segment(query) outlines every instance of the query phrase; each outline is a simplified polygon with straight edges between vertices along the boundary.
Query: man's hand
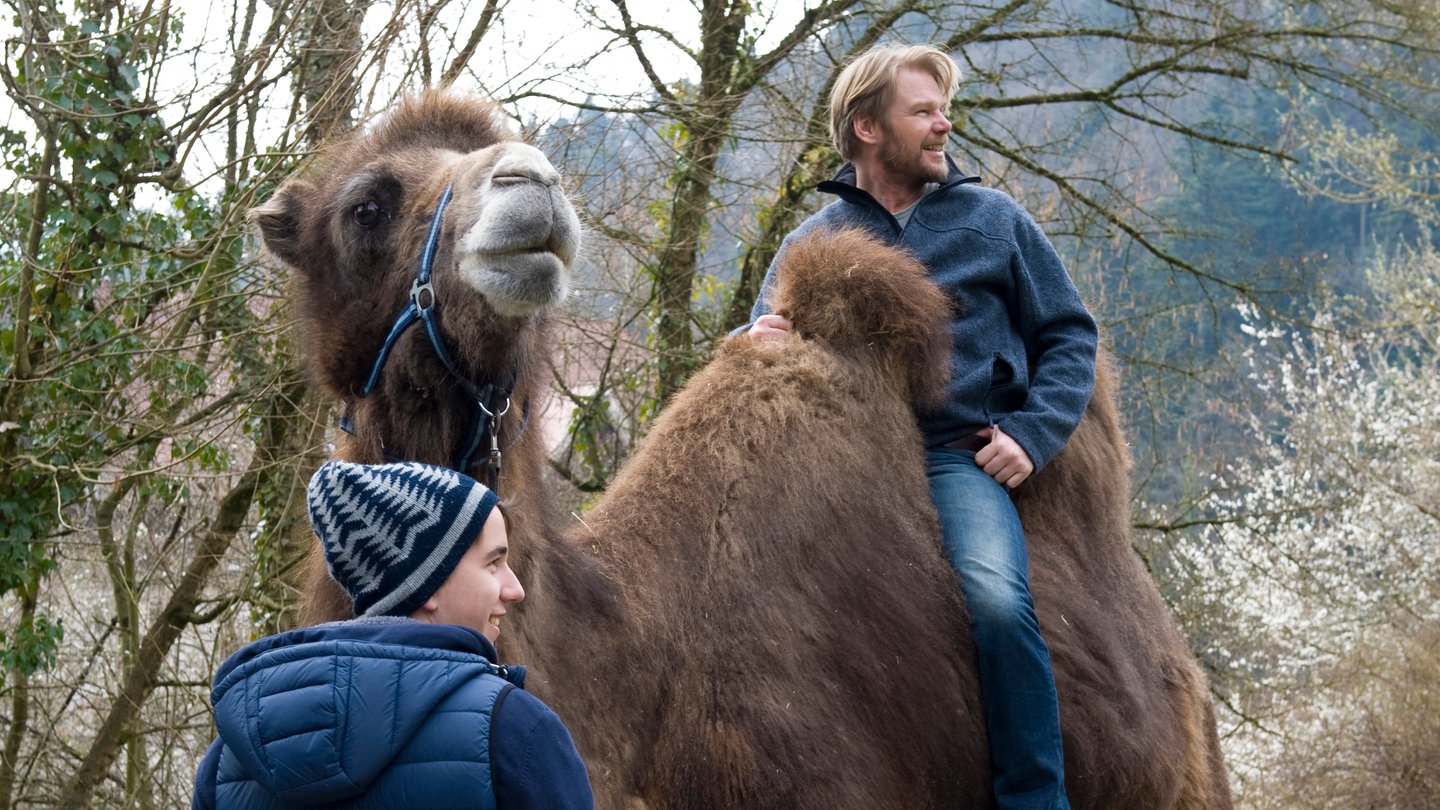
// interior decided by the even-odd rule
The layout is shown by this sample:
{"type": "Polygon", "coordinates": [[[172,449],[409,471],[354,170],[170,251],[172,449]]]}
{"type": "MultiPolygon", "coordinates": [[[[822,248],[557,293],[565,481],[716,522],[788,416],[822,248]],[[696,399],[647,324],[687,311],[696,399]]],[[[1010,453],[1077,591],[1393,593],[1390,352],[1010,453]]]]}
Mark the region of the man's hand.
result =
{"type": "Polygon", "coordinates": [[[785,317],[774,314],[765,314],[758,318],[747,333],[752,340],[765,342],[772,341],[783,341],[789,338],[792,327],[791,322],[785,317]]]}
{"type": "Polygon", "coordinates": [[[1024,482],[1034,470],[1034,466],[1025,450],[1012,438],[1005,434],[996,425],[979,432],[989,436],[991,442],[977,452],[975,458],[976,463],[989,475],[1005,486],[1012,489],[1024,482]]]}

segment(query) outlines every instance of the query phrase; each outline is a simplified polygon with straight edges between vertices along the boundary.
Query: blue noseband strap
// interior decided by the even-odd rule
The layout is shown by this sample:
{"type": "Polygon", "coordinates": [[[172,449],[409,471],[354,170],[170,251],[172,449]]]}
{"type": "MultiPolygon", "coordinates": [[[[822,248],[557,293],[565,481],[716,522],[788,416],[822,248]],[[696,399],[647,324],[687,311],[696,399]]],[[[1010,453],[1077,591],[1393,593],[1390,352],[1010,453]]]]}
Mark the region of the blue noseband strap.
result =
{"type": "MultiPolygon", "coordinates": [[[[367,396],[375,390],[390,352],[401,336],[417,319],[422,322],[432,348],[445,367],[476,405],[475,423],[470,438],[455,460],[453,468],[467,473],[476,453],[488,435],[490,448],[485,460],[486,474],[492,489],[499,476],[501,455],[498,444],[499,419],[510,407],[509,395],[514,382],[513,378],[505,385],[493,383],[477,385],[460,373],[452,359],[440,330],[437,295],[431,281],[432,269],[443,221],[443,214],[452,197],[453,188],[447,187],[436,206],[416,275],[411,288],[407,305],[397,317],[376,358],[360,396],[367,396]]],[[[348,406],[339,426],[347,432],[353,433],[353,417],[348,406]]],[[[521,430],[528,419],[522,418],[521,430]]]]}

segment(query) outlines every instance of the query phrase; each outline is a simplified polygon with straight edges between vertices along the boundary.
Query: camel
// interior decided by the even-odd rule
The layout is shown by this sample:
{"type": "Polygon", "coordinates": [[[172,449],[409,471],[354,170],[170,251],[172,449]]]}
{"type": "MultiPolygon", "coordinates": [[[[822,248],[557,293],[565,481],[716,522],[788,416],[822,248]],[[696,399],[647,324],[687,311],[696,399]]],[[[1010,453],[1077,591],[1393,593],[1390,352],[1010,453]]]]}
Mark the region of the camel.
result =
{"type": "MultiPolygon", "coordinates": [[[[985,808],[993,803],[968,623],[958,587],[941,554],[912,408],[942,391],[948,303],[912,258],[853,231],[818,235],[789,249],[771,308],[790,316],[797,337],[780,345],[731,338],[668,405],[596,506],[563,529],[546,501],[545,453],[526,421],[546,379],[548,313],[561,303],[580,231],[553,166],[502,128],[490,102],[449,91],[433,91],[404,102],[374,126],[327,150],[253,214],[267,248],[294,270],[296,319],[309,374],[347,413],[336,455],[359,463],[404,458],[459,467],[497,487],[510,522],[512,562],[529,593],[501,637],[502,659],[531,665],[529,687],[566,721],[590,770],[598,806],[610,810],[750,808],[985,808]],[[437,301],[433,329],[407,321],[412,285],[437,301]]],[[[1128,455],[1116,411],[1114,370],[1102,361],[1093,402],[1066,450],[1016,493],[1029,540],[1035,604],[1054,660],[1066,751],[1067,790],[1075,808],[1229,808],[1231,804],[1206,679],[1156,588],[1129,548],[1128,455]]],[[[308,621],[344,619],[350,607],[323,570],[312,557],[308,621]]]]}

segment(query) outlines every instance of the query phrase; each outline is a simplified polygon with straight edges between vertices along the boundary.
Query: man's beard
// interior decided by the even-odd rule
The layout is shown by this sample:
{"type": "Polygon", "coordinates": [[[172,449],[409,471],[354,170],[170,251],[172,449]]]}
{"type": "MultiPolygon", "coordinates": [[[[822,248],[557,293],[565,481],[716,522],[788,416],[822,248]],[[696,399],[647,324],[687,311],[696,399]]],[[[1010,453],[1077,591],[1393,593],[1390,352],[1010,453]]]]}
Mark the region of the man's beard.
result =
{"type": "Polygon", "coordinates": [[[879,157],[882,164],[888,172],[895,176],[912,178],[922,183],[943,183],[948,177],[948,167],[943,161],[939,166],[928,163],[925,150],[914,152],[909,150],[886,124],[881,124],[884,135],[884,141],[879,157]]]}

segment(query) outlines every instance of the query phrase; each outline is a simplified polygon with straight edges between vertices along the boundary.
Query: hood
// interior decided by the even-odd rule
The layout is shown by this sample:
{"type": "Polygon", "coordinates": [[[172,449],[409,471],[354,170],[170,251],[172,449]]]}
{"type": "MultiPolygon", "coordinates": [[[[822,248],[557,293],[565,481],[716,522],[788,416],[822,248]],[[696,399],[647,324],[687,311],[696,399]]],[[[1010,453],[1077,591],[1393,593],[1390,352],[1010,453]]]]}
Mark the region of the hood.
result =
{"type": "Polygon", "coordinates": [[[436,705],[472,678],[489,672],[522,686],[524,668],[495,666],[493,645],[480,633],[467,628],[402,619],[347,622],[297,630],[262,639],[238,651],[217,670],[212,696],[219,735],[253,780],[280,800],[301,805],[328,803],[361,795],[407,743],[436,705]]]}

